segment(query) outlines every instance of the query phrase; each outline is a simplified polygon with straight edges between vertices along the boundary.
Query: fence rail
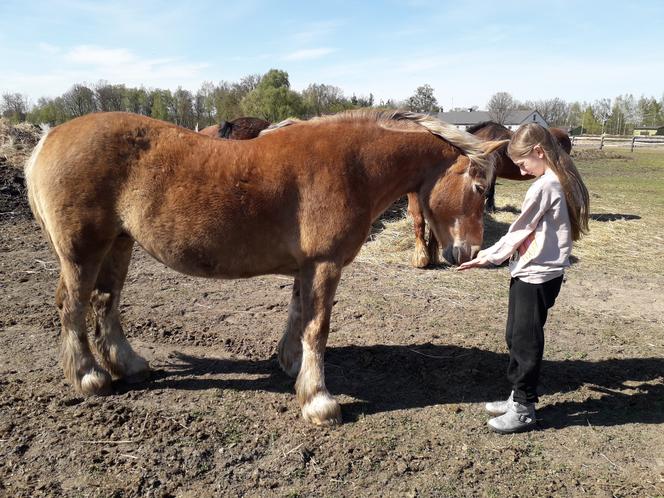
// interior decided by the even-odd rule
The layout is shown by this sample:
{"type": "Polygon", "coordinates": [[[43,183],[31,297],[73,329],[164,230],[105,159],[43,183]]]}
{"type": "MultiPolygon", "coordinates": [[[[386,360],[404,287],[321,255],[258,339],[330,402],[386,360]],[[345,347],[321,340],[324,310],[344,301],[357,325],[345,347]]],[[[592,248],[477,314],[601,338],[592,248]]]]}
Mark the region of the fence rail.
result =
{"type": "Polygon", "coordinates": [[[664,147],[664,137],[653,136],[649,137],[645,136],[636,136],[632,137],[624,136],[596,136],[575,136],[571,137],[573,147],[585,148],[590,147],[601,149],[605,147],[616,147],[629,148],[633,152],[635,148],[653,147],[657,148],[664,147]]]}

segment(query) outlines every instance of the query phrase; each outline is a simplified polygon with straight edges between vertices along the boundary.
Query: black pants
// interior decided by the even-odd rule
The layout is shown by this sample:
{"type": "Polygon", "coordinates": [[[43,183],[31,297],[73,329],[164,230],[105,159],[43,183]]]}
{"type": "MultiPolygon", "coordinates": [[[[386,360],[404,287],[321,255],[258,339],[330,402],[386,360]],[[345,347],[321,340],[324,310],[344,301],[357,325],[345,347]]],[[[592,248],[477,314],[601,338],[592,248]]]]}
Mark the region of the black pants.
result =
{"type": "Polygon", "coordinates": [[[559,293],[563,278],[561,276],[541,284],[533,284],[525,282],[517,278],[512,278],[510,282],[509,301],[509,306],[506,330],[506,340],[510,355],[507,376],[513,387],[514,392],[513,399],[520,403],[538,402],[537,387],[544,347],[544,327],[547,317],[548,309],[552,307],[559,293]]]}

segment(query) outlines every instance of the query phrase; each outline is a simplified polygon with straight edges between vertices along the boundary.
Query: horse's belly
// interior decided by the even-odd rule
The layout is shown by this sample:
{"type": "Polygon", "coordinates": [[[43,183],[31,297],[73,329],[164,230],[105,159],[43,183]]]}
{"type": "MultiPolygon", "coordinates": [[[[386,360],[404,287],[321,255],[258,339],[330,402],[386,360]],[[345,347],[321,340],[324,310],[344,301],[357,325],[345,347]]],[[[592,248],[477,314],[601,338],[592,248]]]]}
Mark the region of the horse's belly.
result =
{"type": "Polygon", "coordinates": [[[201,245],[191,244],[176,244],[147,245],[141,244],[148,253],[167,266],[181,273],[193,276],[224,279],[245,278],[268,274],[280,274],[295,275],[298,270],[297,261],[291,256],[283,251],[275,250],[264,250],[271,245],[265,244],[259,247],[248,247],[244,244],[207,248],[201,245]]]}

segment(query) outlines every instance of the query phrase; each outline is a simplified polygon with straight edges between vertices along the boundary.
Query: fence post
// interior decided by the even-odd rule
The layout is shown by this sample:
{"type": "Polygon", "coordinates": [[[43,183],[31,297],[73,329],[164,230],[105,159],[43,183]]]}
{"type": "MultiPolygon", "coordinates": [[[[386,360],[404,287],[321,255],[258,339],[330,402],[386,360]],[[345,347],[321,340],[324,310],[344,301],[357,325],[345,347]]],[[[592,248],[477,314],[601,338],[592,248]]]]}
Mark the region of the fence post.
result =
{"type": "Polygon", "coordinates": [[[636,137],[632,137],[631,146],[631,152],[635,151],[634,150],[635,145],[636,137]]]}

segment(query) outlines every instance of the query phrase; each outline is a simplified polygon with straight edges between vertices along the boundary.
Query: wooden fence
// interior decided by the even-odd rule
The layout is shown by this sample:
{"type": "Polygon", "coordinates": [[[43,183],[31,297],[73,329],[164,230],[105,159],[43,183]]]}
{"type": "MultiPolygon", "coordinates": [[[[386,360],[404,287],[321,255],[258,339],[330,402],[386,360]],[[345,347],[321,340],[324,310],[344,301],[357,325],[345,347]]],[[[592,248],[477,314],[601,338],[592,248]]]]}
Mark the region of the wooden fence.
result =
{"type": "Polygon", "coordinates": [[[633,152],[635,148],[642,148],[646,147],[655,148],[664,147],[664,136],[638,136],[630,137],[628,136],[586,135],[571,137],[573,147],[586,148],[597,148],[601,150],[605,147],[614,147],[629,148],[633,152]]]}

